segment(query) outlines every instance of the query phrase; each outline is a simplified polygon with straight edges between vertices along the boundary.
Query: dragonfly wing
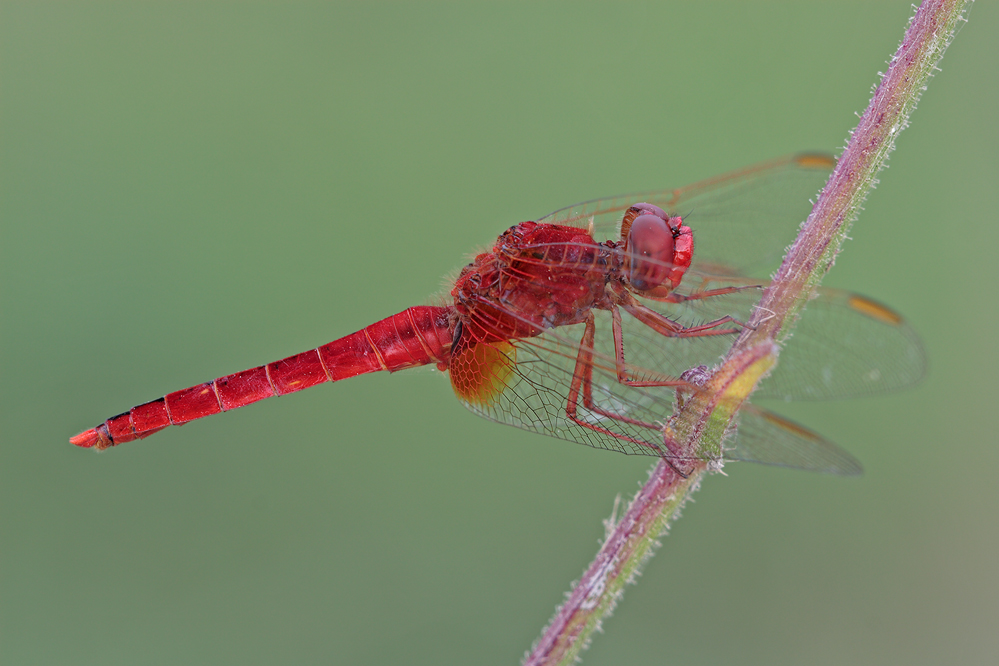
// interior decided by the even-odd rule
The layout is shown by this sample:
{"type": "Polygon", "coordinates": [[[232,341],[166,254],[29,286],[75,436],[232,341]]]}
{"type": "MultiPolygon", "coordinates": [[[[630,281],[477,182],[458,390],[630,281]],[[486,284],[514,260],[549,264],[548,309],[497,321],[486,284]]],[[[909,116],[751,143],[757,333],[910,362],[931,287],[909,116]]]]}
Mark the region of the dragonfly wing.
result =
{"type": "MultiPolygon", "coordinates": [[[[754,394],[755,399],[804,400],[836,399],[886,393],[917,384],[926,372],[925,354],[919,336],[900,314],[870,298],[845,290],[819,288],[805,307],[789,339],[785,342],[775,369],[754,394]]],[[[716,364],[732,345],[731,335],[712,339],[690,338],[667,338],[656,334],[639,322],[626,318],[623,322],[629,362],[652,368],[663,368],[677,377],[690,367],[716,364]]],[[[742,323],[750,320],[767,283],[738,278],[704,280],[703,289],[738,287],[739,291],[673,304],[642,300],[645,305],[690,327],[731,315],[742,323]]]]}
{"type": "Polygon", "coordinates": [[[914,385],[924,376],[926,368],[925,354],[919,337],[908,323],[897,313],[883,305],[861,295],[836,289],[820,289],[816,298],[807,304],[791,336],[780,353],[777,368],[761,385],[754,397],[787,400],[833,399],[884,393],[914,385]]]}
{"type": "Polygon", "coordinates": [[[452,354],[449,370],[455,393],[467,408],[483,417],[530,431],[598,448],[639,455],[659,455],[663,439],[662,425],[672,414],[676,397],[673,387],[640,388],[624,385],[617,381],[613,358],[605,352],[611,331],[599,332],[594,348],[584,348],[592,357],[589,407],[579,387],[574,419],[569,417],[569,407],[585,326],[581,324],[547,331],[537,337],[497,342],[470,342],[458,345],[452,354]]]}
{"type": "Polygon", "coordinates": [[[589,201],[560,209],[538,220],[540,222],[573,225],[585,228],[592,225],[597,240],[618,239],[621,218],[628,207],[639,202],[653,203],[673,215],[681,215],[693,230],[695,246],[692,266],[695,270],[717,262],[734,267],[741,273],[765,270],[782,256],[786,243],[795,236],[799,225],[805,220],[811,208],[810,198],[814,199],[835,164],[834,157],[823,154],[799,154],[774,160],[677,189],[641,192],[589,201]]]}
{"type": "MultiPolygon", "coordinates": [[[[593,347],[581,347],[585,326],[581,324],[547,331],[536,337],[509,341],[460,343],[452,355],[450,374],[455,393],[470,410],[483,417],[534,432],[603,449],[638,455],[667,455],[663,445],[663,428],[676,410],[676,386],[635,387],[618,382],[613,352],[609,316],[597,318],[593,347]],[[568,413],[581,349],[592,358],[591,399],[588,406],[579,390],[574,419],[568,413]]],[[[744,403],[726,442],[724,458],[836,474],[851,475],[860,473],[860,464],[848,453],[817,434],[778,415],[744,403]]],[[[671,382],[696,390],[667,373],[634,366],[629,361],[629,370],[636,378],[671,382]]],[[[711,338],[694,338],[686,341],[703,343],[711,338]]],[[[649,351],[650,358],[661,353],[649,351]]]]}
{"type": "Polygon", "coordinates": [[[747,461],[831,474],[854,476],[863,472],[860,463],[849,453],[835,444],[808,429],[769,411],[759,409],[751,405],[745,405],[740,411],[737,424],[726,448],[724,456],[726,460],[747,461]]]}
{"type": "MultiPolygon", "coordinates": [[[[595,360],[592,391],[593,405],[603,411],[595,411],[581,404],[577,406],[577,421],[568,418],[567,407],[579,346],[567,337],[546,333],[538,338],[496,343],[480,343],[458,353],[451,369],[456,394],[470,410],[483,417],[530,431],[619,453],[656,456],[664,453],[662,424],[667,422],[676,408],[676,392],[674,387],[633,387],[620,384],[612,374],[605,358],[595,360]],[[472,381],[473,390],[462,382],[470,376],[479,376],[485,381],[472,381]]],[[[832,474],[855,475],[861,473],[861,466],[850,454],[819,435],[774,413],[744,403],[726,441],[724,460],[747,461],[832,474]]],[[[582,326],[572,327],[582,336],[582,326]]]]}
{"type": "MultiPolygon", "coordinates": [[[[663,455],[663,431],[677,407],[677,387],[689,391],[700,390],[678,379],[690,368],[716,365],[753,315],[767,282],[732,276],[733,270],[719,263],[708,272],[691,270],[678,292],[687,298],[673,303],[635,295],[641,303],[684,327],[701,326],[704,336],[667,337],[621,309],[621,350],[614,339],[611,313],[591,308],[593,343],[582,344],[590,336],[584,323],[546,330],[534,337],[489,342],[471,340],[467,330],[453,349],[449,368],[454,391],[469,409],[486,418],[562,439],[629,454],[663,455]],[[620,381],[619,373],[644,383],[657,385],[640,387],[620,381]],[[703,325],[727,317],[735,317],[712,328],[703,325]]],[[[773,376],[767,378],[757,396],[788,399],[831,398],[893,390],[917,382],[926,367],[918,337],[897,313],[865,297],[837,290],[819,290],[805,310],[795,336],[787,343],[773,376]]],[[[726,458],[842,474],[858,474],[859,466],[851,456],[820,436],[774,414],[745,404],[726,458]]],[[[524,261],[548,262],[551,257],[590,256],[593,245],[570,243],[555,254],[551,243],[523,253],[524,261]]],[[[518,330],[536,330],[538,321],[520,317],[508,304],[483,301],[482,306],[522,322],[518,330]]],[[[557,280],[550,283],[552,302],[572,302],[577,281],[569,280],[565,286],[557,280]]],[[[599,273],[598,266],[614,264],[612,247],[600,260],[577,264],[580,274],[599,273]]]]}

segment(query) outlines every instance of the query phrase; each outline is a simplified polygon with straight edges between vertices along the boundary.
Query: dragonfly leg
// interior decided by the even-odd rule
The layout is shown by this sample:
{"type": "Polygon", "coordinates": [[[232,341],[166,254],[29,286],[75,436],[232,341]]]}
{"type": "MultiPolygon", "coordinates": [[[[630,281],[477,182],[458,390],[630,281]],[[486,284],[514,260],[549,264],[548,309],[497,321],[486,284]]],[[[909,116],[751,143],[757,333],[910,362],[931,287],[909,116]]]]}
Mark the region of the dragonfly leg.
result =
{"type": "Polygon", "coordinates": [[[638,379],[631,376],[625,358],[623,332],[620,310],[617,306],[611,306],[610,310],[612,318],[612,328],[615,353],[615,363],[618,382],[625,385],[640,387],[652,387],[675,386],[679,388],[687,384],[686,380],[662,376],[657,379],[638,379]]]}
{"type": "MultiPolygon", "coordinates": [[[[630,370],[625,360],[624,339],[620,308],[612,305],[609,309],[611,313],[617,380],[624,385],[640,387],[676,387],[676,405],[679,410],[684,404],[684,392],[694,389],[702,383],[706,368],[702,366],[687,371],[678,379],[664,376],[639,379],[631,376],[630,370]]],[[[738,328],[721,329],[725,323],[739,323],[730,316],[698,327],[684,328],[679,324],[638,303],[630,303],[625,299],[625,308],[638,319],[658,332],[671,337],[683,337],[691,331],[696,335],[717,335],[738,332],[738,328]],[[633,311],[629,305],[638,305],[633,311]]],[[[663,445],[669,454],[661,456],[682,476],[687,477],[692,469],[692,460],[684,456],[680,449],[680,445],[669,437],[665,428],[659,428],[663,434],[663,445]]],[[[584,406],[591,411],[612,418],[651,427],[647,424],[605,410],[596,405],[591,392],[592,362],[582,385],[584,406]]],[[[592,335],[584,335],[584,344],[592,345],[592,335]]]]}
{"type": "Polygon", "coordinates": [[[661,457],[665,457],[663,451],[657,444],[615,432],[580,418],[578,410],[581,392],[585,409],[602,416],[659,432],[663,429],[658,425],[631,418],[624,415],[599,408],[592,399],[593,346],[595,334],[595,319],[591,312],[586,320],[583,337],[581,341],[567,399],[566,415],[569,420],[581,426],[617,439],[647,448],[661,457]]]}
{"type": "MultiPolygon", "coordinates": [[[[692,470],[691,463],[684,465],[682,460],[673,452],[674,446],[670,446],[663,426],[636,419],[599,407],[593,398],[592,391],[592,378],[594,358],[593,346],[595,334],[595,319],[591,312],[587,317],[567,400],[566,411],[567,418],[576,424],[602,434],[649,449],[668,464],[682,477],[687,478],[692,470]],[[627,423],[651,430],[657,433],[669,450],[669,453],[654,441],[647,441],[605,428],[582,419],[578,414],[579,397],[582,392],[583,407],[592,413],[620,422],[627,423]]],[[[676,385],[679,380],[672,380],[659,385],[676,385]]],[[[615,342],[620,342],[621,335],[616,329],[615,342]]]]}
{"type": "Polygon", "coordinates": [[[734,293],[745,290],[762,290],[762,285],[740,285],[707,289],[702,289],[703,285],[718,281],[710,278],[704,278],[698,290],[688,294],[681,294],[677,292],[670,286],[662,286],[641,293],[643,298],[659,302],[678,303],[705,299],[734,293]]]}
{"type": "MultiPolygon", "coordinates": [[[[728,316],[698,326],[686,327],[641,304],[627,292],[620,296],[621,306],[643,323],[662,335],[669,337],[697,337],[734,334],[744,327],[742,323],[728,316]],[[734,324],[735,327],[721,328],[726,324],[734,324]]],[[[683,378],[677,379],[666,377],[655,379],[638,379],[631,376],[625,358],[622,322],[619,308],[613,305],[609,308],[611,313],[617,378],[620,383],[631,386],[648,387],[677,386],[679,390],[690,383],[683,378]]]]}
{"type": "Polygon", "coordinates": [[[760,285],[742,285],[738,286],[733,286],[695,291],[689,294],[681,294],[675,291],[670,291],[666,297],[661,299],[655,299],[671,303],[682,303],[690,301],[700,300],[729,294],[747,290],[761,290],[760,285]]]}
{"type": "MultiPolygon", "coordinates": [[[[727,315],[723,317],[700,325],[687,327],[644,305],[627,292],[616,294],[620,306],[637,319],[657,332],[668,337],[697,337],[734,334],[744,329],[747,325],[731,316],[727,315]],[[722,327],[729,323],[733,327],[722,327]]],[[[697,300],[690,297],[684,297],[688,300],[697,300]]]]}

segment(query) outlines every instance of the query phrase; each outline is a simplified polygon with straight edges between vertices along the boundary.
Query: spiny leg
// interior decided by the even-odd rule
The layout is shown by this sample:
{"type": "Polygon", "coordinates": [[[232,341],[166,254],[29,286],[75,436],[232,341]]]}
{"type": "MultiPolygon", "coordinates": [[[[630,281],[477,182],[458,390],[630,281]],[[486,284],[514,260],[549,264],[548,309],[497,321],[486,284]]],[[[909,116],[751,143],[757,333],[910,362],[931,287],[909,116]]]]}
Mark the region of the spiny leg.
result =
{"type": "Polygon", "coordinates": [[[670,446],[663,426],[642,421],[600,408],[595,404],[592,395],[593,347],[595,331],[595,321],[591,312],[587,319],[567,402],[566,413],[567,417],[576,424],[603,434],[650,449],[664,461],[678,474],[684,478],[688,477],[693,468],[692,461],[682,459],[674,450],[677,446],[670,446]],[[661,434],[664,444],[669,448],[669,453],[656,443],[634,438],[584,421],[577,416],[578,397],[582,388],[584,406],[591,412],[619,421],[643,427],[661,434]]]}
{"type": "Polygon", "coordinates": [[[686,327],[641,303],[628,292],[619,293],[615,291],[614,295],[620,306],[637,319],[657,332],[667,337],[698,337],[733,334],[747,327],[744,323],[728,315],[701,325],[686,327]],[[733,324],[734,328],[719,328],[726,324],[733,324]]]}
{"type": "MultiPolygon", "coordinates": [[[[656,332],[667,337],[701,337],[734,334],[746,325],[729,316],[697,326],[687,327],[651,309],[637,301],[628,292],[621,294],[613,294],[631,315],[656,332]],[[728,323],[736,324],[735,328],[719,328],[728,323]]],[[[620,383],[630,386],[641,387],[685,386],[688,382],[682,378],[678,380],[670,378],[643,380],[639,380],[630,376],[625,358],[622,321],[619,309],[615,304],[610,306],[612,322],[617,378],[620,383]]]]}
{"type": "MultiPolygon", "coordinates": [[[[730,316],[695,327],[686,327],[645,306],[626,292],[617,295],[623,307],[640,321],[662,335],[669,337],[699,337],[731,334],[739,331],[744,325],[730,316]],[[739,328],[720,328],[726,323],[735,323],[739,328]]],[[[677,404],[683,406],[682,390],[692,388],[690,382],[693,378],[688,370],[679,379],[667,378],[639,380],[631,377],[625,358],[623,326],[619,307],[612,304],[609,309],[611,314],[617,380],[623,385],[639,387],[676,387],[677,404]]],[[[592,351],[588,355],[589,365],[582,377],[583,403],[588,410],[601,415],[649,428],[657,426],[643,422],[603,409],[596,404],[592,395],[592,351]]],[[[682,459],[678,444],[669,440],[664,427],[657,427],[663,434],[663,443],[676,462],[682,459]]],[[[588,323],[581,349],[581,360],[586,346],[592,346],[594,333],[588,323]]],[[[681,469],[664,455],[660,455],[681,475],[686,476],[690,471],[681,469]]]]}
{"type": "MultiPolygon", "coordinates": [[[[572,422],[594,431],[653,450],[683,476],[688,475],[669,459],[679,457],[666,440],[665,430],[662,426],[637,419],[600,407],[593,398],[592,378],[594,361],[595,318],[591,312],[587,317],[567,400],[566,415],[572,422]],[[665,444],[673,455],[667,455],[659,445],[625,435],[585,421],[579,417],[578,412],[580,392],[582,393],[583,405],[590,412],[620,422],[627,423],[662,433],[665,444]]],[[[733,334],[745,326],[732,317],[726,317],[694,327],[686,327],[643,305],[626,292],[622,294],[615,294],[623,307],[640,321],[662,335],[669,337],[698,337],[733,334]],[[729,323],[736,324],[731,328],[720,328],[729,323]]],[[[689,383],[684,379],[665,378],[654,380],[637,380],[629,376],[628,368],[624,358],[624,340],[620,311],[615,304],[609,308],[611,312],[617,379],[622,385],[638,387],[677,387],[678,392],[689,383]]]]}
{"type": "Polygon", "coordinates": [[[657,431],[661,430],[659,426],[638,420],[597,407],[592,398],[593,346],[595,334],[595,320],[592,312],[587,315],[583,336],[580,344],[566,405],[566,417],[578,425],[602,434],[649,449],[666,460],[665,454],[657,444],[631,437],[585,421],[579,417],[577,412],[580,392],[582,389],[584,406],[592,412],[613,419],[657,431]]]}
{"type": "MultiPolygon", "coordinates": [[[[642,293],[642,297],[650,300],[677,304],[720,296],[747,290],[760,290],[762,285],[740,285],[738,286],[723,287],[696,291],[685,295],[677,292],[670,286],[662,286],[642,293]]],[[[704,284],[717,280],[706,278],[704,284]]]]}

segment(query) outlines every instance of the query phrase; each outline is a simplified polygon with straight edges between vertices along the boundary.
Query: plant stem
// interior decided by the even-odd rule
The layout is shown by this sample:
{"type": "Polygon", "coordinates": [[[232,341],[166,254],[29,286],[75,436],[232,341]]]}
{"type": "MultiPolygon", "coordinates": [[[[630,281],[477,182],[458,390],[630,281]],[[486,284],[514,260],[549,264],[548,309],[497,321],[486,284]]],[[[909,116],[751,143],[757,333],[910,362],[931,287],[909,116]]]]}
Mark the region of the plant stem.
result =
{"type": "MultiPolygon", "coordinates": [[[[664,433],[686,452],[717,451],[740,406],[777,362],[781,342],[786,340],[802,308],[833,263],[849,228],[887,159],[939,60],[963,21],[971,0],[925,0],[916,12],[899,47],[809,217],[755,311],[749,325],[705,384],[706,390],[696,393],[671,417],[664,433]]],[[[530,666],[574,663],[621,597],[625,584],[635,579],[670,524],[710,467],[708,462],[697,463],[684,477],[661,460],[620,521],[608,524],[608,536],[597,555],[524,660],[530,666]]]]}

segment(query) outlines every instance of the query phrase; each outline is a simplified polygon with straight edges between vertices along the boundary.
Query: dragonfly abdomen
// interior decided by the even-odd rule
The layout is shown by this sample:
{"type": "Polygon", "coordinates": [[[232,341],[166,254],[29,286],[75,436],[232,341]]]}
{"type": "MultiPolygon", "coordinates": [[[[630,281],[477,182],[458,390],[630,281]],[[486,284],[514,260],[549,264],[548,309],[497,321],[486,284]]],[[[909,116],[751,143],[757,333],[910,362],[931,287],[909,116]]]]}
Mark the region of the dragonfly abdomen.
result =
{"type": "Polygon", "coordinates": [[[170,425],[180,425],[197,419],[251,404],[263,399],[295,392],[322,383],[382,370],[393,371],[434,363],[447,365],[452,338],[451,307],[420,306],[411,308],[323,346],[270,363],[190,387],[140,405],[70,439],[77,446],[102,450],[126,442],[144,438],[170,425]]]}

